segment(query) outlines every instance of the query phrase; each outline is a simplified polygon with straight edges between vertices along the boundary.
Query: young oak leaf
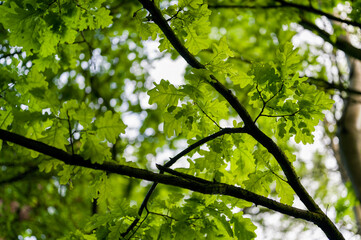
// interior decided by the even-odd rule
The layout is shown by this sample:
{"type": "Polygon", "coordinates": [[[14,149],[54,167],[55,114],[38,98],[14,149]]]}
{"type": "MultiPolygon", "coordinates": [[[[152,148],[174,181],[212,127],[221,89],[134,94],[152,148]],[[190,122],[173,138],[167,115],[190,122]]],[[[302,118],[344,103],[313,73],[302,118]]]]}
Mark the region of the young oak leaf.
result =
{"type": "Polygon", "coordinates": [[[251,152],[241,147],[234,149],[234,153],[233,157],[232,162],[231,164],[235,164],[236,168],[234,172],[237,172],[237,181],[238,183],[242,183],[243,181],[248,179],[248,175],[253,172],[255,171],[256,167],[254,158],[251,152]]]}
{"type": "Polygon", "coordinates": [[[98,135],[100,139],[106,139],[110,142],[114,144],[116,142],[116,138],[121,134],[119,133],[125,133],[126,126],[122,121],[118,112],[113,114],[111,111],[107,111],[104,115],[103,117],[99,117],[95,122],[95,125],[97,129],[97,135],[98,135]]]}
{"type": "Polygon", "coordinates": [[[113,23],[112,19],[114,18],[110,15],[110,10],[107,9],[103,7],[101,7],[95,12],[93,12],[93,14],[95,17],[97,23],[97,27],[104,28],[108,27],[109,25],[113,23]]]}
{"type": "Polygon", "coordinates": [[[213,44],[212,49],[214,53],[214,56],[212,60],[213,63],[216,64],[227,59],[229,57],[234,57],[234,53],[229,47],[225,36],[223,36],[220,40],[218,46],[217,44],[213,44]]]}
{"type": "Polygon", "coordinates": [[[235,236],[239,239],[243,239],[248,240],[254,239],[257,236],[255,232],[256,228],[257,228],[252,222],[249,218],[244,218],[242,212],[240,212],[235,214],[234,214],[230,221],[233,225],[234,228],[233,228],[235,236]]]}
{"type": "Polygon", "coordinates": [[[67,150],[65,146],[70,144],[69,143],[67,139],[69,135],[69,132],[66,126],[63,126],[60,121],[59,121],[49,128],[48,127],[44,133],[46,135],[42,138],[38,140],[40,140],[45,143],[57,148],[65,151],[67,150]]]}
{"type": "Polygon", "coordinates": [[[88,134],[88,136],[84,139],[82,139],[83,144],[80,150],[80,155],[84,157],[84,159],[90,159],[92,163],[98,163],[103,164],[104,160],[111,157],[111,154],[110,149],[105,142],[100,142],[103,141],[96,136],[88,134]]]}
{"type": "Polygon", "coordinates": [[[273,176],[270,171],[257,171],[248,175],[249,180],[244,181],[245,188],[248,190],[253,192],[264,196],[268,196],[270,192],[270,184],[274,181],[273,176]]]}
{"type": "Polygon", "coordinates": [[[278,177],[276,179],[276,193],[277,191],[279,198],[280,196],[280,202],[285,204],[292,205],[294,200],[294,192],[292,188],[290,187],[288,183],[278,177]]]}
{"type": "Polygon", "coordinates": [[[92,120],[95,115],[94,110],[91,109],[83,102],[80,107],[76,112],[73,117],[76,121],[77,119],[81,125],[86,128],[92,121],[92,120]]]}
{"type": "Polygon", "coordinates": [[[244,88],[249,85],[254,83],[254,75],[251,75],[251,76],[243,72],[239,71],[235,74],[235,75],[231,77],[231,81],[232,80],[234,84],[238,85],[242,88],[244,88]]]}
{"type": "Polygon", "coordinates": [[[186,95],[182,92],[178,90],[171,84],[167,81],[163,79],[162,79],[160,83],[158,84],[154,83],[156,87],[147,92],[150,97],[149,102],[149,104],[157,103],[158,107],[161,109],[165,109],[169,106],[177,106],[178,102],[178,100],[182,100],[185,96],[186,95]]]}
{"type": "Polygon", "coordinates": [[[45,88],[45,90],[48,86],[48,82],[46,82],[46,77],[41,73],[35,69],[32,68],[27,76],[26,82],[29,87],[29,89],[38,88],[45,88]]]}
{"type": "Polygon", "coordinates": [[[185,46],[191,53],[195,55],[196,54],[200,51],[209,47],[209,43],[208,36],[206,35],[198,35],[196,30],[191,26],[188,26],[187,29],[187,35],[186,39],[185,46]]]}

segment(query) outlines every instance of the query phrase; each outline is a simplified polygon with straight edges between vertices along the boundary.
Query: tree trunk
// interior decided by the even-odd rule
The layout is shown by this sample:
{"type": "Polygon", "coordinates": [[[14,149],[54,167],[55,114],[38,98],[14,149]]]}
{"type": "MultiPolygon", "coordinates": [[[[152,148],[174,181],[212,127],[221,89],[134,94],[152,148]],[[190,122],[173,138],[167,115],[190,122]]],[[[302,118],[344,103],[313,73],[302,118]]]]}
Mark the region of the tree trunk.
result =
{"type": "MultiPolygon", "coordinates": [[[[345,169],[348,179],[346,179],[343,173],[343,180],[346,181],[350,180],[358,200],[361,201],[361,96],[356,94],[350,94],[350,95],[346,102],[343,114],[339,122],[338,132],[340,156],[341,161],[339,161],[340,169],[345,169]]],[[[352,60],[350,75],[350,88],[361,91],[361,61],[357,60],[352,60]]],[[[355,210],[356,218],[358,221],[358,229],[360,230],[361,209],[360,206],[356,206],[355,210]]]]}

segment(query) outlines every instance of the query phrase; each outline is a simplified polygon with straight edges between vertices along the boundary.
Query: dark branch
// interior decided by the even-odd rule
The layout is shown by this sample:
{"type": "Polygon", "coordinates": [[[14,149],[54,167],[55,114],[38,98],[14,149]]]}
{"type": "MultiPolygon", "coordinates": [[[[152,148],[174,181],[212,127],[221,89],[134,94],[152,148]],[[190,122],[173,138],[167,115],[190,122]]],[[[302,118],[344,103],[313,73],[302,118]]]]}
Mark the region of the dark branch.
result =
{"type": "Polygon", "coordinates": [[[313,8],[312,6],[308,6],[295,3],[289,2],[282,0],[275,0],[278,2],[282,4],[282,6],[287,7],[297,8],[298,9],[312,13],[322,16],[324,16],[331,20],[339,22],[344,23],[355,26],[360,28],[361,27],[361,23],[345,19],[342,19],[337,17],[333,15],[322,11],[318,9],[313,8]]]}
{"type": "Polygon", "coordinates": [[[246,5],[237,5],[219,4],[215,5],[210,4],[208,7],[214,9],[272,9],[284,7],[285,6],[279,5],[252,5],[254,6],[246,5]]]}
{"type": "MultiPolygon", "coordinates": [[[[213,87],[218,92],[228,101],[245,123],[245,127],[248,133],[264,146],[275,157],[289,180],[291,186],[305,205],[310,211],[318,211],[320,210],[318,206],[309,195],[300,182],[291,164],[286,156],[280,148],[274,143],[272,139],[265,135],[255,124],[247,111],[229,89],[228,89],[211,74],[212,81],[209,82],[213,87]]],[[[186,49],[165,20],[160,11],[154,4],[154,3],[148,0],[138,0],[144,5],[142,6],[151,13],[153,21],[158,25],[172,45],[187,62],[194,68],[201,69],[205,69],[205,66],[198,62],[192,54],[186,49]]]]}
{"type": "Polygon", "coordinates": [[[338,91],[347,93],[348,94],[354,94],[361,95],[361,91],[360,91],[350,88],[345,87],[341,84],[331,83],[323,79],[308,77],[310,81],[310,84],[313,84],[317,86],[318,87],[324,88],[326,90],[330,89],[334,90],[338,90],[338,91]]]}
{"type": "Polygon", "coordinates": [[[279,3],[281,4],[279,5],[255,5],[251,6],[245,5],[230,5],[220,4],[214,5],[210,4],[208,8],[218,9],[222,9],[220,8],[227,9],[266,9],[287,8],[293,8],[307,12],[315,14],[320,16],[324,16],[331,20],[343,23],[357,27],[361,28],[361,23],[354,21],[349,20],[340,18],[328,13],[312,7],[313,6],[299,4],[282,0],[274,0],[279,3]]]}
{"type": "MultiPolygon", "coordinates": [[[[229,89],[228,89],[211,74],[211,80],[209,83],[217,92],[221,94],[236,111],[243,121],[245,125],[245,130],[256,140],[260,143],[273,155],[280,165],[287,178],[290,185],[308,209],[313,212],[318,213],[322,216],[323,220],[322,227],[320,224],[320,227],[329,238],[334,239],[344,239],[342,235],[330,220],[322,211],[305,189],[301,183],[292,165],[283,151],[279,148],[275,142],[261,131],[255,124],[247,111],[229,89]]],[[[178,52],[187,62],[191,67],[199,69],[205,69],[205,66],[198,61],[184,46],[180,40],[175,34],[162,15],[160,11],[151,0],[138,0],[143,6],[146,9],[150,12],[152,19],[158,26],[173,46],[178,52]]]]}
{"type": "MultiPolygon", "coordinates": [[[[244,128],[225,128],[221,130],[200,140],[193,144],[188,147],[179,153],[174,157],[169,160],[163,167],[167,169],[173,165],[178,160],[203,144],[225,134],[236,133],[243,133],[245,132],[244,128]]],[[[146,207],[149,200],[154,191],[157,186],[158,182],[154,182],[148,191],[138,211],[138,216],[127,229],[122,235],[123,237],[127,235],[137,224],[138,223],[143,212],[146,207]]],[[[161,168],[160,174],[163,174],[164,172],[161,168]]]]}
{"type": "Polygon", "coordinates": [[[152,172],[147,170],[121,165],[117,165],[112,163],[106,162],[102,164],[92,163],[78,155],[72,155],[64,151],[35,140],[30,139],[17,134],[0,129],[0,139],[14,143],[27,148],[52,157],[69,165],[85,167],[91,169],[103,171],[136,178],[160,183],[179,187],[202,193],[215,195],[217,194],[230,196],[245,200],[290,216],[312,222],[318,225],[322,224],[322,216],[320,213],[316,213],[300,209],[286,205],[260,195],[258,195],[242,188],[222,183],[216,183],[195,177],[190,175],[182,174],[182,177],[171,176],[152,172]]]}
{"type": "Polygon", "coordinates": [[[15,182],[21,180],[25,178],[31,174],[37,171],[38,169],[38,167],[36,166],[34,166],[27,169],[27,170],[17,175],[7,179],[0,180],[0,185],[5,184],[7,184],[15,182]]]}
{"type": "Polygon", "coordinates": [[[319,36],[325,41],[330,43],[331,44],[335,47],[343,51],[348,55],[357,59],[361,60],[361,49],[357,48],[352,45],[345,39],[341,37],[337,37],[336,41],[335,42],[331,39],[331,35],[314,24],[304,19],[302,19],[299,23],[300,25],[304,27],[304,28],[316,33],[319,36]]]}

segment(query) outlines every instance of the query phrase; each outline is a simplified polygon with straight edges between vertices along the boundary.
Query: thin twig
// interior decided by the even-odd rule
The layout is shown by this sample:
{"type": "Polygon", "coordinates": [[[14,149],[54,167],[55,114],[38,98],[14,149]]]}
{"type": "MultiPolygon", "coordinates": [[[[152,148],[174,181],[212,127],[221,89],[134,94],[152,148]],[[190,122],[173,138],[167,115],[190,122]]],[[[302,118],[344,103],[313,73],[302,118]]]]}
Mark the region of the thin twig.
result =
{"type": "Polygon", "coordinates": [[[275,115],[263,114],[260,116],[270,117],[277,118],[281,118],[281,117],[283,118],[293,116],[294,116],[301,110],[297,110],[296,112],[289,114],[279,115],[275,115]]]}
{"type": "Polygon", "coordinates": [[[219,126],[217,122],[210,117],[199,105],[196,101],[195,103],[199,108],[202,112],[202,113],[206,115],[206,117],[212,121],[219,129],[221,129],[223,128],[219,126]]]}
{"type": "Polygon", "coordinates": [[[68,125],[69,135],[70,141],[72,152],[73,156],[74,155],[73,140],[73,134],[71,130],[71,126],[70,119],[68,112],[68,109],[67,112],[67,117],[68,125]]]}
{"type": "Polygon", "coordinates": [[[268,103],[278,95],[282,90],[284,85],[282,81],[282,84],[279,90],[271,97],[270,97],[266,102],[263,98],[261,94],[258,89],[258,85],[257,83],[256,89],[259,94],[261,99],[263,103],[262,109],[261,110],[257,117],[255,118],[254,123],[256,123],[259,118],[259,117],[264,116],[263,113],[267,105],[267,103],[268,103]]]}
{"type": "MultiPolygon", "coordinates": [[[[189,146],[185,149],[172,158],[166,163],[161,167],[163,167],[168,169],[177,161],[184,156],[205,143],[225,134],[236,133],[245,133],[247,129],[243,128],[224,128],[219,131],[202,139],[195,143],[189,146]]],[[[124,237],[136,226],[140,219],[140,217],[145,209],[150,198],[158,184],[157,182],[154,182],[148,191],[138,211],[138,216],[127,229],[126,231],[121,234],[124,237]]],[[[162,174],[165,172],[161,169],[160,174],[162,174]]]]}

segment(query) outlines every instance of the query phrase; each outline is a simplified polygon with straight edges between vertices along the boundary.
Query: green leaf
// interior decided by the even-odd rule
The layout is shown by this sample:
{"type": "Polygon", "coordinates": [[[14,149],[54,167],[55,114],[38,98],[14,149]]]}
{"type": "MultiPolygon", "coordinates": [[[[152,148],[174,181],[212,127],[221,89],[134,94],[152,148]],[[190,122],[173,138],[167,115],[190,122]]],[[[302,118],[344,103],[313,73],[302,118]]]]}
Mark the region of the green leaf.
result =
{"type": "Polygon", "coordinates": [[[97,10],[98,11],[93,12],[94,15],[97,22],[96,28],[103,28],[107,27],[114,22],[112,20],[113,18],[110,14],[110,10],[107,9],[103,7],[102,7],[97,10]]]}
{"type": "Polygon", "coordinates": [[[253,172],[255,171],[256,167],[254,158],[251,152],[243,147],[239,147],[234,150],[234,154],[233,156],[234,160],[232,162],[232,168],[237,168],[233,171],[238,174],[237,175],[237,182],[242,183],[243,181],[248,179],[248,175],[253,172]]]}
{"type": "Polygon", "coordinates": [[[294,192],[290,185],[282,179],[282,181],[278,176],[276,179],[276,193],[277,191],[279,198],[280,196],[280,202],[285,204],[292,205],[293,205],[294,197],[294,192]]]}
{"type": "Polygon", "coordinates": [[[166,240],[171,239],[173,238],[172,234],[170,230],[171,228],[171,223],[170,225],[167,221],[166,223],[162,224],[161,229],[160,227],[159,234],[157,240],[166,240]]]}
{"type": "Polygon", "coordinates": [[[148,92],[149,97],[150,95],[149,104],[157,103],[159,109],[164,109],[164,110],[168,107],[172,106],[176,106],[178,105],[178,101],[183,99],[185,95],[185,94],[178,90],[171,84],[167,81],[162,79],[160,83],[158,84],[154,83],[155,86],[156,87],[149,91],[148,92]]]}
{"type": "Polygon", "coordinates": [[[59,160],[47,160],[43,161],[38,165],[40,173],[41,172],[49,173],[50,171],[54,169],[54,170],[56,169],[58,165],[63,165],[64,163],[59,160]]]}
{"type": "MultiPolygon", "coordinates": [[[[159,29],[156,24],[152,23],[146,22],[147,11],[143,9],[141,10],[136,12],[134,15],[135,18],[138,26],[137,30],[139,34],[139,35],[143,40],[147,40],[150,38],[153,40],[155,40],[157,36],[159,29]]],[[[166,42],[161,43],[161,45],[165,48],[163,49],[168,49],[169,45],[168,44],[166,48],[163,44],[166,42]]],[[[169,41],[165,39],[164,38],[163,41],[168,41],[169,44],[169,41]]]]}
{"type": "Polygon", "coordinates": [[[218,64],[223,61],[227,59],[229,57],[234,57],[234,53],[229,47],[225,36],[223,36],[220,40],[218,44],[213,44],[212,49],[213,52],[212,61],[213,64],[218,64]]]}
{"type": "Polygon", "coordinates": [[[233,227],[234,235],[239,239],[250,240],[255,239],[257,235],[256,236],[255,231],[257,227],[252,223],[250,219],[246,218],[243,217],[241,212],[234,214],[231,220],[230,221],[233,225],[234,229],[233,227]]]}
{"type": "MultiPolygon", "coordinates": [[[[211,12],[208,8],[206,4],[204,4],[198,9],[193,11],[189,11],[185,13],[190,15],[191,17],[184,19],[187,19],[183,26],[185,31],[187,34],[185,37],[185,46],[191,53],[195,55],[201,50],[206,49],[210,46],[210,41],[208,37],[210,30],[209,24],[210,24],[208,19],[211,12]]],[[[197,5],[193,2],[193,6],[197,5]]]]}
{"type": "Polygon", "coordinates": [[[73,171],[75,167],[73,166],[62,165],[63,169],[60,171],[59,171],[58,175],[60,176],[59,183],[63,185],[67,184],[71,178],[73,173],[73,171]]]}
{"type": "Polygon", "coordinates": [[[249,180],[244,181],[244,185],[246,186],[246,189],[253,192],[264,196],[268,196],[270,192],[270,184],[274,181],[272,172],[267,171],[257,171],[248,175],[249,180]]]}
{"type": "Polygon", "coordinates": [[[99,138],[102,139],[106,139],[110,142],[114,144],[116,142],[116,138],[118,138],[120,134],[121,133],[125,133],[126,126],[122,121],[119,114],[118,113],[114,113],[114,114],[110,111],[106,111],[103,117],[99,117],[95,122],[95,126],[97,127],[97,133],[99,138]]]}
{"type": "Polygon", "coordinates": [[[46,79],[44,75],[39,72],[34,68],[32,68],[27,76],[26,82],[28,85],[29,89],[38,88],[47,88],[48,86],[48,82],[47,84],[46,79]]]}
{"type": "Polygon", "coordinates": [[[80,107],[76,112],[73,117],[76,121],[77,119],[81,125],[86,128],[90,125],[95,115],[95,114],[94,110],[91,109],[83,102],[80,107]]]}
{"type": "Polygon", "coordinates": [[[234,84],[238,84],[241,88],[244,88],[249,85],[254,83],[253,82],[254,77],[253,75],[251,76],[243,72],[236,72],[238,73],[231,78],[234,84]]]}
{"type": "Polygon", "coordinates": [[[84,157],[86,159],[90,159],[92,163],[102,163],[106,160],[108,160],[111,158],[111,154],[110,149],[105,142],[102,142],[102,140],[95,136],[90,134],[88,134],[86,138],[82,140],[82,145],[80,151],[80,155],[84,157]]]}
{"type": "Polygon", "coordinates": [[[39,140],[45,143],[62,150],[67,151],[67,150],[65,146],[69,145],[69,143],[67,139],[69,137],[69,133],[68,129],[59,122],[58,122],[54,124],[49,128],[44,131],[44,137],[40,138],[39,140]]]}
{"type": "Polygon", "coordinates": [[[13,113],[12,115],[11,107],[8,107],[0,109],[0,128],[2,129],[6,129],[12,122],[14,118],[13,113]]]}
{"type": "Polygon", "coordinates": [[[196,54],[200,51],[209,47],[209,42],[206,36],[198,35],[197,30],[196,32],[195,26],[190,25],[190,26],[187,27],[187,34],[185,46],[192,54],[196,54]]]}

